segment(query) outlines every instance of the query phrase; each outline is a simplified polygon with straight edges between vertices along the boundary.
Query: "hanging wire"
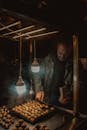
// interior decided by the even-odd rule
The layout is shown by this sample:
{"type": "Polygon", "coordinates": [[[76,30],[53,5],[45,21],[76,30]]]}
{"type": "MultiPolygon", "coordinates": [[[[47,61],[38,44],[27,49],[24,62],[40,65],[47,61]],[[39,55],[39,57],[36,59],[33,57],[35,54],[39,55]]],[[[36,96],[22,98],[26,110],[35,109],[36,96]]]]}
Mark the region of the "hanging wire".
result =
{"type": "MultiPolygon", "coordinates": [[[[20,50],[20,65],[19,76],[21,76],[22,68],[21,58],[22,48],[22,37],[20,35],[20,44],[19,42],[20,50]]],[[[20,32],[20,34],[21,34],[21,33],[20,32]]]]}
{"type": "Polygon", "coordinates": [[[32,40],[30,40],[30,54],[32,54],[32,40]]]}
{"type": "Polygon", "coordinates": [[[36,59],[36,51],[35,40],[34,41],[34,59],[36,59]]]}

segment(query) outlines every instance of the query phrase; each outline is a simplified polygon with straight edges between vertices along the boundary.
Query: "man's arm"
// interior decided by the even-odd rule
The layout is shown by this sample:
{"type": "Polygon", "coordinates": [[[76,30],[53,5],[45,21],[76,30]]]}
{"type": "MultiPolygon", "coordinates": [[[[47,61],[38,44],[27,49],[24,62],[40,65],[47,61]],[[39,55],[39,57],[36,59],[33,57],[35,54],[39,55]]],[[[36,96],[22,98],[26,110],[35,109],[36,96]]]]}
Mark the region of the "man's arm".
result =
{"type": "Polygon", "coordinates": [[[64,85],[65,83],[64,87],[60,87],[59,90],[60,88],[60,96],[59,101],[60,103],[65,104],[69,103],[72,97],[72,81],[73,79],[72,75],[73,77],[72,70],[73,72],[72,66],[72,62],[66,66],[65,74],[64,81],[64,85]]]}
{"type": "Polygon", "coordinates": [[[60,87],[59,89],[60,93],[59,102],[62,104],[68,104],[71,98],[68,94],[68,92],[67,87],[63,86],[65,87],[60,87]]]}
{"type": "Polygon", "coordinates": [[[40,77],[39,73],[35,73],[37,74],[33,74],[33,77],[35,89],[35,94],[36,92],[35,98],[41,101],[43,101],[44,97],[44,93],[43,86],[41,81],[41,77],[40,77]]]}

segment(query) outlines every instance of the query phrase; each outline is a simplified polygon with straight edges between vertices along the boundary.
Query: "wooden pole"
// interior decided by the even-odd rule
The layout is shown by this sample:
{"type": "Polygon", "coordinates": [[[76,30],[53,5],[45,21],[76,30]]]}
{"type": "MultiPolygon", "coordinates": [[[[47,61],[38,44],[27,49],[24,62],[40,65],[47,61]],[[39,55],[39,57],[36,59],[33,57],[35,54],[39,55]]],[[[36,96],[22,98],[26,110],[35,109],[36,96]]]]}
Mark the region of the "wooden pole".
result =
{"type": "Polygon", "coordinates": [[[79,91],[79,78],[78,65],[78,37],[74,35],[73,38],[73,98],[74,102],[73,109],[75,113],[78,113],[78,105],[79,91]]]}
{"type": "Polygon", "coordinates": [[[75,35],[73,35],[73,104],[74,118],[73,117],[72,124],[70,126],[69,130],[74,130],[78,122],[78,116],[77,118],[78,112],[78,106],[79,92],[79,76],[78,67],[79,69],[78,64],[78,37],[75,35]]]}

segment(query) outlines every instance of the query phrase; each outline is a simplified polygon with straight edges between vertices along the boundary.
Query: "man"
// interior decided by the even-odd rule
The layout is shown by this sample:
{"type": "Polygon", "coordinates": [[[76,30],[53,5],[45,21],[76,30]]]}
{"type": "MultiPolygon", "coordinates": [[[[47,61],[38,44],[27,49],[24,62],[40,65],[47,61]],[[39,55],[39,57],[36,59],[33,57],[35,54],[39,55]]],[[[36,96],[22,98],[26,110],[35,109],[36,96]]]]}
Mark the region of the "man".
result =
{"type": "Polygon", "coordinates": [[[58,104],[58,102],[65,105],[65,104],[69,103],[71,96],[72,87],[71,89],[72,79],[72,65],[68,58],[69,58],[69,52],[70,48],[69,47],[66,43],[66,42],[62,40],[60,41],[59,41],[56,47],[56,53],[52,55],[52,54],[47,56],[43,61],[42,65],[41,63],[41,68],[39,73],[33,74],[33,78],[35,87],[36,95],[36,99],[41,100],[39,101],[44,101],[45,99],[45,102],[56,105],[58,104]]]}

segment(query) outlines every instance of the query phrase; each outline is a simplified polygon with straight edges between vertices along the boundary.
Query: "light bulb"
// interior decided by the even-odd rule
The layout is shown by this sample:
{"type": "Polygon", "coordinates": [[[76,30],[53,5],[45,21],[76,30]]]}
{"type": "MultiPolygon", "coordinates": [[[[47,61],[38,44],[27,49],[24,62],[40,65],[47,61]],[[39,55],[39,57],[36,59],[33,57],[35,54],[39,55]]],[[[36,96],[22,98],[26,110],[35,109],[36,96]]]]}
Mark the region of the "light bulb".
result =
{"type": "Polygon", "coordinates": [[[34,58],[34,60],[31,66],[31,71],[35,73],[36,73],[40,71],[40,67],[38,62],[36,58],[34,58]]]}
{"type": "Polygon", "coordinates": [[[19,75],[19,78],[16,84],[16,90],[18,94],[18,95],[22,95],[23,94],[26,92],[26,87],[24,82],[21,75],[20,77],[19,75]]]}

